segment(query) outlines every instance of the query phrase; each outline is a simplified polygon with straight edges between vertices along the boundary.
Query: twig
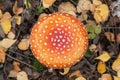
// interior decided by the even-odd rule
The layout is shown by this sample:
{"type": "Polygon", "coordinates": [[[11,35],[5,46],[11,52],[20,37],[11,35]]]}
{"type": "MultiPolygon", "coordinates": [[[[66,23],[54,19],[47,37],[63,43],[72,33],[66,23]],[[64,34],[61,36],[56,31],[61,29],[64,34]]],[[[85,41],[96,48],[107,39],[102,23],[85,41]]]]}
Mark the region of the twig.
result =
{"type": "Polygon", "coordinates": [[[37,70],[38,69],[33,66],[28,64],[27,63],[20,60],[13,57],[8,54],[6,54],[6,56],[12,59],[14,59],[14,60],[26,65],[29,67],[37,70]]]}

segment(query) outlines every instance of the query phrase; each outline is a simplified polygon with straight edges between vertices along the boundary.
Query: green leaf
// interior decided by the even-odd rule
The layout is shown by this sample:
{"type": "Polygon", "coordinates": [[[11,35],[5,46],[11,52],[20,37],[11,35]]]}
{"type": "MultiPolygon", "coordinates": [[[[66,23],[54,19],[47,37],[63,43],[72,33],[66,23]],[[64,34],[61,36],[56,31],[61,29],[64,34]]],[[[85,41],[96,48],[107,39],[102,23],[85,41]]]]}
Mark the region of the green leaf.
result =
{"type": "Polygon", "coordinates": [[[96,34],[100,34],[101,32],[101,26],[99,25],[95,27],[95,32],[96,34]]]}
{"type": "Polygon", "coordinates": [[[94,33],[95,27],[91,25],[87,25],[87,27],[86,27],[88,32],[94,33]]]}
{"type": "Polygon", "coordinates": [[[93,53],[88,49],[85,55],[85,57],[90,57],[93,53]]]}
{"type": "Polygon", "coordinates": [[[45,69],[46,67],[40,63],[37,59],[33,58],[32,61],[33,64],[32,64],[36,69],[37,67],[37,70],[33,69],[36,71],[41,71],[45,69]]]}
{"type": "Polygon", "coordinates": [[[93,39],[97,36],[96,35],[95,33],[90,33],[88,34],[89,38],[89,39],[93,39]]]}
{"type": "Polygon", "coordinates": [[[37,14],[38,16],[41,12],[42,14],[42,12],[44,8],[45,7],[39,6],[37,9],[36,15],[37,14]]]}

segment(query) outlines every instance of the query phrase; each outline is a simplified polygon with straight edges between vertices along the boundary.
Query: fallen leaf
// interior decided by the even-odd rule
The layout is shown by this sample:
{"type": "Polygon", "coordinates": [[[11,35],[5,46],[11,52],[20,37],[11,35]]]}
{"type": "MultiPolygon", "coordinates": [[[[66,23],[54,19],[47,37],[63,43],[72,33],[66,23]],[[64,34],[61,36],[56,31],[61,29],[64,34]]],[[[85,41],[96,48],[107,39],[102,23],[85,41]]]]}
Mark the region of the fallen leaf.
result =
{"type": "Polygon", "coordinates": [[[16,41],[17,40],[13,40],[8,38],[4,38],[1,42],[0,40],[0,46],[1,46],[7,49],[13,45],[16,41]]]}
{"type": "Polygon", "coordinates": [[[59,5],[58,10],[60,12],[64,12],[70,14],[74,16],[76,16],[75,11],[76,13],[76,9],[72,3],[68,2],[63,2],[59,5]]]}
{"type": "Polygon", "coordinates": [[[15,34],[13,32],[9,32],[7,36],[9,39],[14,39],[15,38],[15,34]]]}
{"type": "Polygon", "coordinates": [[[19,73],[14,70],[11,70],[8,76],[9,77],[17,77],[17,73],[19,73]]]}
{"type": "Polygon", "coordinates": [[[79,70],[77,70],[75,71],[69,75],[69,79],[71,79],[73,76],[80,77],[82,76],[79,70]]]}
{"type": "Polygon", "coordinates": [[[99,0],[93,0],[93,4],[97,6],[101,5],[103,3],[99,0]]]}
{"type": "Polygon", "coordinates": [[[0,10],[0,18],[2,18],[3,14],[2,15],[2,10],[0,10]]]}
{"type": "Polygon", "coordinates": [[[5,12],[2,17],[0,21],[1,23],[7,20],[11,20],[11,16],[12,17],[10,13],[9,12],[5,12]]]}
{"type": "Polygon", "coordinates": [[[28,80],[28,76],[26,72],[24,71],[20,71],[22,72],[18,72],[17,75],[17,80],[28,80]]]}
{"type": "Polygon", "coordinates": [[[1,26],[5,34],[9,34],[8,33],[11,29],[11,22],[8,18],[7,20],[1,22],[1,26]]]}
{"type": "Polygon", "coordinates": [[[88,35],[89,39],[94,39],[96,36],[96,34],[94,33],[89,33],[88,35]]]}
{"type": "Polygon", "coordinates": [[[91,9],[90,8],[91,3],[90,0],[79,0],[78,4],[77,5],[77,9],[78,13],[91,9]]]}
{"type": "Polygon", "coordinates": [[[19,68],[20,64],[21,63],[14,61],[13,63],[14,69],[12,70],[15,70],[17,72],[21,71],[20,66],[19,68]]]}
{"type": "Polygon", "coordinates": [[[21,50],[27,50],[29,47],[29,39],[22,39],[18,45],[18,48],[21,50]]]}
{"type": "Polygon", "coordinates": [[[106,4],[102,4],[96,7],[98,8],[95,8],[94,15],[94,17],[97,23],[106,21],[108,18],[109,14],[109,10],[107,5],[106,4]]]}
{"type": "Polygon", "coordinates": [[[104,62],[100,61],[97,66],[97,68],[98,72],[102,74],[106,72],[106,64],[104,62]]]}
{"type": "Polygon", "coordinates": [[[16,20],[17,25],[20,25],[21,24],[21,20],[22,20],[21,16],[14,16],[13,18],[17,19],[16,20]]]}
{"type": "Polygon", "coordinates": [[[57,0],[42,0],[43,6],[45,8],[50,8],[48,7],[52,6],[52,4],[57,0]]]}
{"type": "Polygon", "coordinates": [[[23,12],[23,8],[22,7],[18,8],[17,5],[17,1],[15,1],[15,3],[13,7],[13,13],[17,15],[21,14],[23,12]]]}
{"type": "Polygon", "coordinates": [[[95,32],[96,34],[100,34],[101,33],[101,29],[102,29],[100,25],[97,25],[95,28],[95,32]]]}
{"type": "Polygon", "coordinates": [[[114,61],[112,65],[112,69],[116,71],[120,70],[120,53],[119,55],[115,61],[114,61]]]}
{"type": "Polygon", "coordinates": [[[1,48],[0,49],[0,63],[4,63],[5,62],[5,58],[6,54],[4,50],[1,48]]]}
{"type": "Polygon", "coordinates": [[[113,79],[116,80],[120,80],[120,77],[114,76],[113,75],[113,79]]]}
{"type": "Polygon", "coordinates": [[[120,43],[120,33],[118,33],[116,39],[117,43],[120,43]]]}
{"type": "Polygon", "coordinates": [[[89,48],[91,52],[94,52],[97,48],[98,47],[94,44],[91,44],[89,48]]]}
{"type": "Polygon", "coordinates": [[[120,77],[120,70],[117,71],[117,76],[120,77]]]}
{"type": "Polygon", "coordinates": [[[109,74],[105,73],[107,74],[102,74],[102,77],[98,80],[112,80],[112,78],[111,74],[109,74]]]}
{"type": "Polygon", "coordinates": [[[101,55],[94,59],[98,59],[104,62],[107,62],[111,57],[108,52],[104,51],[103,51],[101,55]]]}
{"type": "Polygon", "coordinates": [[[87,20],[88,18],[88,16],[86,12],[84,10],[79,17],[78,15],[78,19],[81,21],[87,20]]]}
{"type": "Polygon", "coordinates": [[[45,13],[41,13],[39,16],[38,20],[39,20],[44,17],[48,15],[45,13]]]}
{"type": "Polygon", "coordinates": [[[114,42],[115,40],[115,38],[114,33],[108,32],[106,32],[104,33],[108,40],[114,42]]]}
{"type": "Polygon", "coordinates": [[[69,72],[70,68],[64,68],[64,72],[60,72],[61,75],[65,75],[69,72]]]}
{"type": "Polygon", "coordinates": [[[81,76],[81,77],[76,78],[75,80],[87,80],[85,78],[81,76]]]}

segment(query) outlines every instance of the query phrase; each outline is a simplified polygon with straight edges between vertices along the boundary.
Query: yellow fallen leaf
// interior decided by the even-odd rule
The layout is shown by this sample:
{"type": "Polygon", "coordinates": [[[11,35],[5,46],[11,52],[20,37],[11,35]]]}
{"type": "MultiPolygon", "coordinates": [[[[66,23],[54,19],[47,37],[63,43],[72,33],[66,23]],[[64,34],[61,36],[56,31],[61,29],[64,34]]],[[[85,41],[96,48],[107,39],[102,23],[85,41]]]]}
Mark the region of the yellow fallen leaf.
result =
{"type": "Polygon", "coordinates": [[[1,42],[0,40],[0,46],[1,46],[7,49],[8,48],[12,46],[16,41],[17,40],[13,40],[8,38],[4,38],[1,42]]]}
{"type": "Polygon", "coordinates": [[[106,64],[104,62],[100,61],[97,66],[97,69],[99,73],[104,74],[102,73],[106,72],[106,64]]]}
{"type": "Polygon", "coordinates": [[[80,72],[80,70],[77,70],[75,71],[69,75],[69,79],[71,79],[71,77],[76,76],[77,77],[81,77],[82,76],[80,72]]]}
{"type": "Polygon", "coordinates": [[[108,40],[114,42],[115,41],[115,37],[114,33],[108,32],[106,32],[104,33],[108,40]]]}
{"type": "Polygon", "coordinates": [[[20,66],[19,68],[20,64],[21,63],[14,61],[13,63],[14,69],[12,70],[15,70],[17,72],[21,71],[20,66]]]}
{"type": "Polygon", "coordinates": [[[0,10],[0,18],[2,18],[3,14],[2,15],[2,10],[0,10]]]}
{"type": "Polygon", "coordinates": [[[52,6],[52,4],[57,0],[42,0],[43,6],[45,8],[50,8],[48,7],[52,6]]]}
{"type": "Polygon", "coordinates": [[[116,80],[120,80],[120,77],[114,76],[113,75],[113,79],[116,80]]]}
{"type": "Polygon", "coordinates": [[[76,78],[75,80],[87,80],[85,78],[81,76],[81,77],[76,78]]]}
{"type": "Polygon", "coordinates": [[[120,70],[120,53],[118,57],[115,61],[114,61],[112,65],[112,69],[116,71],[120,70]]]}
{"type": "Polygon", "coordinates": [[[61,75],[64,75],[68,73],[70,69],[71,68],[64,68],[64,72],[60,72],[61,75]]]}
{"type": "Polygon", "coordinates": [[[20,71],[22,72],[18,72],[17,75],[17,80],[28,80],[28,76],[26,72],[24,71],[20,71]]]}
{"type": "Polygon", "coordinates": [[[23,8],[22,7],[18,8],[17,5],[17,1],[16,1],[13,7],[13,13],[17,15],[21,14],[23,12],[23,8]]]}
{"type": "Polygon", "coordinates": [[[106,62],[111,58],[108,52],[104,51],[103,51],[101,55],[94,59],[98,59],[104,62],[106,62]]]}
{"type": "Polygon", "coordinates": [[[106,21],[108,18],[109,14],[109,10],[107,5],[106,4],[102,4],[96,7],[98,8],[95,8],[94,17],[97,23],[106,21]]]}
{"type": "Polygon", "coordinates": [[[0,63],[4,63],[5,62],[5,58],[6,54],[4,50],[1,48],[0,49],[0,63]]]}
{"type": "Polygon", "coordinates": [[[18,45],[18,48],[21,50],[27,50],[29,47],[29,39],[22,39],[18,45]]]}
{"type": "Polygon", "coordinates": [[[5,34],[9,34],[8,33],[11,29],[11,21],[8,19],[2,22],[1,23],[2,28],[5,34]]]}
{"type": "Polygon", "coordinates": [[[14,16],[15,20],[16,18],[16,22],[19,26],[21,23],[21,18],[22,20],[21,16],[14,16]]]}

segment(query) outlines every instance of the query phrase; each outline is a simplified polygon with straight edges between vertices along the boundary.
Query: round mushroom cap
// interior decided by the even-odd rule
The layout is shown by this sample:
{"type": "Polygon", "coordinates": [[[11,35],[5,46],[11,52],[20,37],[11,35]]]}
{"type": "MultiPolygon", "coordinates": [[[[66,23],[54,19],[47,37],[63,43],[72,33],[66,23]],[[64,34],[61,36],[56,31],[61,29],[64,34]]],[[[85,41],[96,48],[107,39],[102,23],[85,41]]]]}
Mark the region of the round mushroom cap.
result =
{"type": "Polygon", "coordinates": [[[83,24],[83,23],[78,20],[78,19],[71,15],[66,13],[56,12],[57,13],[50,14],[42,18],[38,21],[37,22],[32,29],[31,33],[30,38],[31,49],[34,55],[38,60],[41,63],[50,68],[54,68],[57,69],[69,67],[77,63],[83,57],[86,52],[88,45],[88,35],[84,25],[83,24]]]}

